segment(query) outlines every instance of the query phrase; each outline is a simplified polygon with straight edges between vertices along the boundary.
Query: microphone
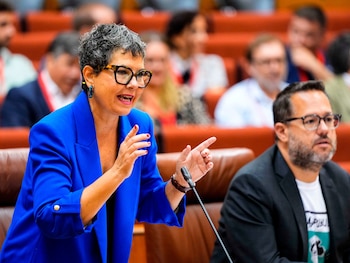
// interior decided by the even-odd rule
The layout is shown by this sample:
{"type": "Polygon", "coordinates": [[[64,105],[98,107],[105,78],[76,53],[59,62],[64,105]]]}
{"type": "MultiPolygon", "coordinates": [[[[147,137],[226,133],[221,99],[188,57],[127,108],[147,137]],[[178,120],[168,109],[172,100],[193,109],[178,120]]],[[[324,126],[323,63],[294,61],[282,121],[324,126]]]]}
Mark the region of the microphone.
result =
{"type": "Polygon", "coordinates": [[[196,198],[197,198],[202,209],[206,217],[218,240],[228,259],[230,263],[234,263],[227,250],[227,249],[224,244],[209,215],[197,191],[195,187],[195,183],[193,182],[192,177],[187,168],[185,167],[181,167],[181,172],[184,178],[191,188],[195,194],[196,198]]]}

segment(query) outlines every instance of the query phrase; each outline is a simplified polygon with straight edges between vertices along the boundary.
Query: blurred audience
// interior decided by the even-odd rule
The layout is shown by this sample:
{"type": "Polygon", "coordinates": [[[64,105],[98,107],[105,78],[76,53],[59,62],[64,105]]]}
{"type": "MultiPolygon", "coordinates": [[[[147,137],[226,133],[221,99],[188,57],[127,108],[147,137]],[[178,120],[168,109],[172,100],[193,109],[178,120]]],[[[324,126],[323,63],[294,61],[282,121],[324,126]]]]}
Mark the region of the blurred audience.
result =
{"type": "Polygon", "coordinates": [[[57,35],[50,45],[46,54],[44,67],[40,72],[37,79],[20,87],[11,89],[5,98],[0,115],[0,126],[12,127],[17,126],[25,126],[30,127],[43,117],[49,113],[73,101],[76,97],[80,90],[80,84],[81,74],[79,66],[78,55],[79,37],[81,36],[76,32],[65,32],[57,35]]]}
{"type": "Polygon", "coordinates": [[[282,41],[274,35],[267,34],[263,34],[256,37],[247,49],[246,58],[248,62],[247,71],[251,77],[240,82],[229,88],[222,96],[218,102],[215,111],[215,122],[218,126],[225,127],[239,128],[250,126],[263,127],[261,126],[273,127],[273,121],[272,104],[278,93],[288,84],[284,82],[286,72],[286,56],[285,47],[282,41]]]}
{"type": "MultiPolygon", "coordinates": [[[[119,10],[121,0],[73,0],[75,1],[69,0],[56,0],[57,7],[59,10],[66,11],[71,11],[77,8],[81,5],[89,3],[100,3],[108,6],[114,10],[119,10]]],[[[17,1],[12,1],[16,9],[21,15],[25,15],[27,12],[32,11],[40,11],[44,9],[45,5],[45,0],[15,0],[17,1]]],[[[9,2],[12,0],[6,0],[9,2]]]]}
{"type": "Polygon", "coordinates": [[[329,96],[330,101],[332,105],[333,111],[342,114],[342,122],[350,123],[350,31],[344,32],[338,35],[330,44],[327,51],[327,56],[334,72],[335,76],[325,82],[326,91],[329,96]]]}
{"type": "Polygon", "coordinates": [[[160,130],[162,126],[169,125],[194,124],[210,124],[210,119],[201,101],[197,98],[193,98],[191,91],[188,87],[179,87],[170,72],[170,51],[165,39],[161,34],[154,32],[145,32],[141,34],[141,39],[147,44],[146,49],[145,68],[153,73],[150,83],[144,91],[137,105],[137,107],[149,113],[153,120],[154,120],[156,132],[160,130]]]}
{"type": "Polygon", "coordinates": [[[16,28],[15,24],[16,16],[13,6],[5,1],[0,1],[0,96],[5,96],[10,89],[14,87],[22,85],[36,78],[37,73],[31,61],[26,57],[22,55],[18,54],[13,54],[8,48],[9,43],[15,34],[16,32],[16,28]]]}
{"type": "Polygon", "coordinates": [[[215,2],[218,8],[224,11],[247,11],[268,12],[273,12],[275,9],[275,0],[258,0],[260,1],[254,0],[215,0],[215,2]]]}
{"type": "Polygon", "coordinates": [[[171,12],[183,10],[198,10],[199,6],[199,0],[173,1],[175,0],[136,0],[137,3],[140,9],[146,10],[163,11],[171,11],[171,12]]]}
{"type": "Polygon", "coordinates": [[[204,49],[208,36],[209,25],[206,17],[202,14],[195,11],[180,11],[174,13],[168,22],[166,29],[166,36],[171,49],[171,63],[174,76],[178,84],[185,84],[189,86],[194,96],[200,99],[208,89],[225,89],[228,85],[228,80],[223,60],[220,56],[213,54],[205,54],[204,49]]]}
{"type": "Polygon", "coordinates": [[[87,32],[91,30],[92,26],[96,24],[111,23],[121,23],[119,12],[118,14],[114,9],[107,5],[103,3],[97,2],[93,2],[91,3],[86,3],[82,4],[75,9],[73,13],[73,29],[81,33],[82,34],[87,32]]]}
{"type": "Polygon", "coordinates": [[[299,8],[293,13],[288,29],[288,46],[287,50],[288,68],[289,69],[286,81],[292,83],[292,82],[318,79],[325,80],[333,76],[331,71],[327,66],[327,62],[324,50],[322,48],[324,41],[326,31],[327,23],[326,15],[321,8],[314,6],[304,6],[299,8]]]}

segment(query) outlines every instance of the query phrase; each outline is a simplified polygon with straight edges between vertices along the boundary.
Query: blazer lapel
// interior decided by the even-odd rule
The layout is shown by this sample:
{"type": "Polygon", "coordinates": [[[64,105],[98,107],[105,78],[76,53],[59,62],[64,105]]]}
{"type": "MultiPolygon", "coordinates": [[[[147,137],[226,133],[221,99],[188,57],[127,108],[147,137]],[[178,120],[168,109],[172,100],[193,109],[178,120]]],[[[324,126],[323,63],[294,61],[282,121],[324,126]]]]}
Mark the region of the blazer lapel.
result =
{"type": "Polygon", "coordinates": [[[303,254],[303,259],[307,259],[308,252],[307,247],[308,249],[308,242],[306,221],[304,208],[302,202],[295,180],[295,178],[292,172],[289,168],[287,164],[278,150],[275,159],[275,170],[279,177],[280,181],[280,186],[290,204],[291,207],[294,213],[294,218],[297,224],[300,236],[302,240],[303,254]]]}
{"type": "MultiPolygon", "coordinates": [[[[77,162],[82,179],[85,187],[92,183],[102,175],[102,171],[99,154],[93,117],[90,108],[86,94],[82,92],[73,104],[73,112],[76,125],[76,136],[77,140],[75,146],[77,162]]],[[[107,228],[106,223],[107,221],[105,204],[100,210],[96,216],[97,219],[94,224],[95,231],[99,245],[102,259],[102,263],[107,261],[107,228]]]]}

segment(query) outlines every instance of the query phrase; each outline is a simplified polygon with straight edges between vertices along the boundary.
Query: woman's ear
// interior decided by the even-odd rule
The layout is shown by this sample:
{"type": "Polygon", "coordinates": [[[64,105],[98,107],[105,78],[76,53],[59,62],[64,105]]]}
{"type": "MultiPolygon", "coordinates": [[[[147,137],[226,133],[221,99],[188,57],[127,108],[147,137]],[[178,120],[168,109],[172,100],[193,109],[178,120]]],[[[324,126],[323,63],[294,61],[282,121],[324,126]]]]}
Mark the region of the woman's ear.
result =
{"type": "Polygon", "coordinates": [[[94,85],[94,78],[96,74],[95,74],[94,70],[91,66],[87,65],[83,68],[82,72],[83,78],[85,81],[86,86],[88,87],[92,85],[94,85]]]}
{"type": "Polygon", "coordinates": [[[288,139],[288,128],[285,123],[277,122],[274,126],[275,133],[279,141],[284,142],[286,142],[288,139]]]}

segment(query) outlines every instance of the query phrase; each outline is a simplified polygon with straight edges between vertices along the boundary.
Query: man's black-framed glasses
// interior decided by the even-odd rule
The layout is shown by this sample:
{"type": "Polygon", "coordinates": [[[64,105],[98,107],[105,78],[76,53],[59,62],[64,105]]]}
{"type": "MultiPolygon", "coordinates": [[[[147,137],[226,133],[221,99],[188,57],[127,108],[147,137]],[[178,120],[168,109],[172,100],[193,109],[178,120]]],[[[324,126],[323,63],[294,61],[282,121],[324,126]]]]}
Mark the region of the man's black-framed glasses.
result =
{"type": "Polygon", "coordinates": [[[322,119],[326,125],[329,129],[336,129],[339,125],[341,118],[341,114],[328,114],[323,117],[320,116],[316,114],[312,114],[301,117],[297,117],[291,118],[281,121],[283,123],[289,122],[301,119],[306,130],[312,131],[318,129],[320,123],[322,119]]]}
{"type": "Polygon", "coordinates": [[[115,81],[119,84],[125,85],[129,84],[133,77],[135,76],[136,80],[137,83],[139,88],[146,88],[150,81],[152,76],[152,74],[150,71],[142,69],[134,73],[131,68],[125,66],[119,65],[108,65],[103,69],[112,69],[114,72],[115,77],[115,81]]]}

